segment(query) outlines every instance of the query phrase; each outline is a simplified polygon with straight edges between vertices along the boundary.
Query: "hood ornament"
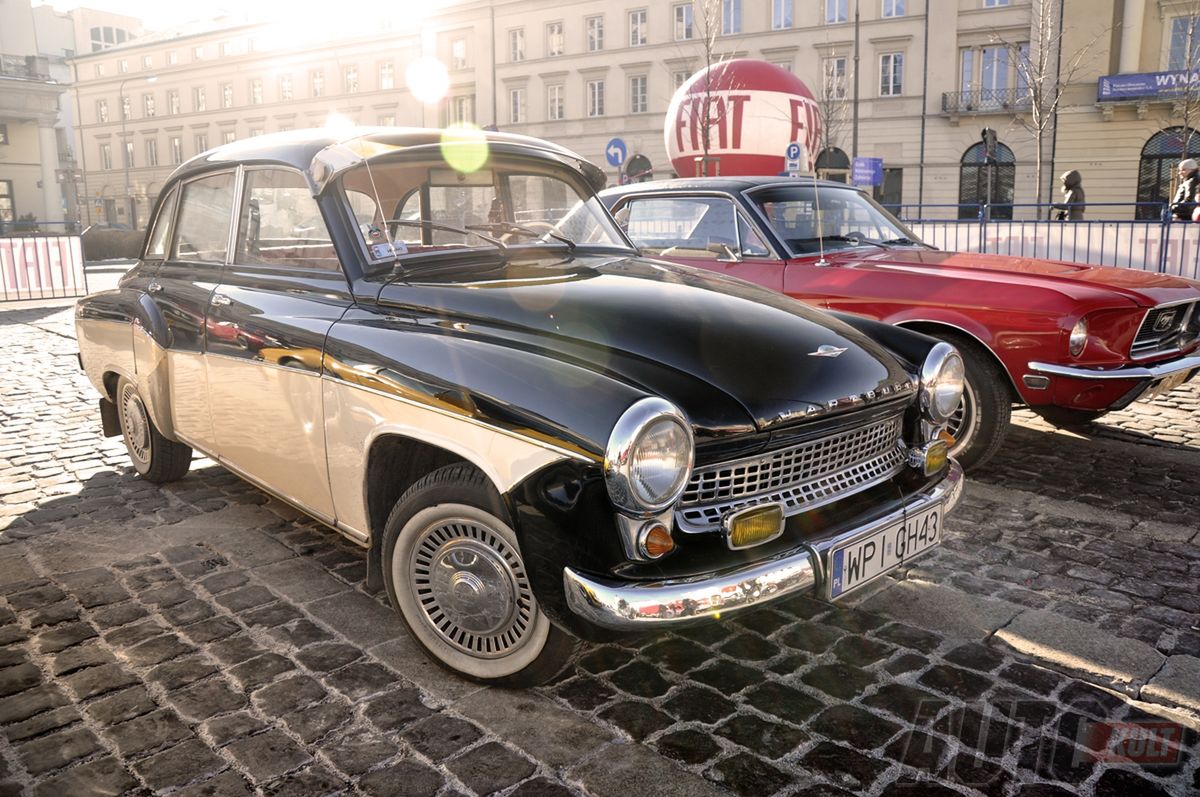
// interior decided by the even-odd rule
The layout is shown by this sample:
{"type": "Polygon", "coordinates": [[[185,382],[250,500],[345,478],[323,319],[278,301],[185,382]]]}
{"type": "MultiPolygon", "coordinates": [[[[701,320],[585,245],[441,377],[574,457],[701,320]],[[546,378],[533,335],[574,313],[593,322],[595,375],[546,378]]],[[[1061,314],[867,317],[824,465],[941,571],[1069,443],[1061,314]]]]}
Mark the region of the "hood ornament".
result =
{"type": "Polygon", "coordinates": [[[818,347],[816,351],[807,353],[809,356],[835,358],[847,351],[847,348],[841,348],[825,344],[818,347]]]}

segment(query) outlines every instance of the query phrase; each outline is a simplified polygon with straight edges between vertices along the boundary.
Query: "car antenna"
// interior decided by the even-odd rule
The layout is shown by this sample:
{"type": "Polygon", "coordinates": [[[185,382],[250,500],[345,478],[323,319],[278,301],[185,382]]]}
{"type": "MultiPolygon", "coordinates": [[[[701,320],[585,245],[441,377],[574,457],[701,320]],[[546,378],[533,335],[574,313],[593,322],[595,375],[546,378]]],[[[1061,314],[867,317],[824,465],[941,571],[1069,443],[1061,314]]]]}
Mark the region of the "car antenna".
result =
{"type": "Polygon", "coordinates": [[[830,263],[825,259],[823,243],[823,224],[821,218],[821,209],[819,199],[819,178],[814,174],[814,205],[817,230],[816,228],[819,251],[819,260],[814,264],[818,267],[826,267],[830,263]]]}

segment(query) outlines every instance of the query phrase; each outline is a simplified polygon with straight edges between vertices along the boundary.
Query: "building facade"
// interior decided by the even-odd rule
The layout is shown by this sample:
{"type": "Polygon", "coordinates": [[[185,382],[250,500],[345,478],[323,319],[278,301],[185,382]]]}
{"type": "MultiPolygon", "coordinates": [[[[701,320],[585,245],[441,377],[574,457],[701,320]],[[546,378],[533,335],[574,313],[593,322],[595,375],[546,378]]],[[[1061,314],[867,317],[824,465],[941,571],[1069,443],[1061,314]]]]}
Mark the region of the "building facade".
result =
{"type": "MultiPolygon", "coordinates": [[[[818,166],[829,176],[845,179],[853,155],[883,158],[885,180],[876,193],[890,205],[926,205],[931,212],[976,214],[989,185],[980,147],[980,127],[999,131],[999,164],[991,167],[993,202],[1032,201],[1036,139],[1016,121],[1022,109],[1021,74],[1011,54],[1029,45],[1030,0],[655,0],[616,9],[603,0],[463,0],[393,26],[356,27],[247,24],[230,20],[149,35],[72,61],[78,105],[79,157],[86,178],[84,220],[143,225],[154,197],[174,165],[212,146],[260,133],[324,124],[333,115],[359,124],[440,125],[461,121],[551,139],[604,166],[606,142],[619,136],[640,165],[640,177],[671,176],[663,134],[664,116],[676,87],[708,62],[734,57],[762,58],[791,71],[821,95],[831,122],[818,166]],[[448,82],[444,98],[421,103],[405,81],[411,64],[430,57],[444,63],[448,82]],[[856,71],[859,97],[857,135],[852,110],[856,71]]],[[[609,166],[610,182],[620,179],[620,171],[609,166]]]]}

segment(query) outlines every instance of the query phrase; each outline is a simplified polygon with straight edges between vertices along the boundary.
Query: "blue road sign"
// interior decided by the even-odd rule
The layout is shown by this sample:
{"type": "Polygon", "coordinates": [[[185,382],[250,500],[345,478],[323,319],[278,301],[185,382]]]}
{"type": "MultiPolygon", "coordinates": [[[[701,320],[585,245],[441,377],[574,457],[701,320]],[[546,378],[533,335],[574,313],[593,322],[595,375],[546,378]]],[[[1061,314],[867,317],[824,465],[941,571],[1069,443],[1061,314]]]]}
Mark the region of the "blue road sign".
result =
{"type": "Polygon", "coordinates": [[[797,142],[791,142],[787,147],[785,154],[787,160],[792,161],[799,160],[801,153],[801,145],[797,142]]]}
{"type": "Polygon", "coordinates": [[[625,142],[620,138],[612,138],[605,147],[605,155],[607,163],[611,166],[615,167],[619,167],[623,165],[627,157],[627,148],[625,142]]]}
{"type": "Polygon", "coordinates": [[[877,186],[883,183],[883,160],[879,158],[858,157],[853,159],[852,168],[852,184],[877,186]]]}

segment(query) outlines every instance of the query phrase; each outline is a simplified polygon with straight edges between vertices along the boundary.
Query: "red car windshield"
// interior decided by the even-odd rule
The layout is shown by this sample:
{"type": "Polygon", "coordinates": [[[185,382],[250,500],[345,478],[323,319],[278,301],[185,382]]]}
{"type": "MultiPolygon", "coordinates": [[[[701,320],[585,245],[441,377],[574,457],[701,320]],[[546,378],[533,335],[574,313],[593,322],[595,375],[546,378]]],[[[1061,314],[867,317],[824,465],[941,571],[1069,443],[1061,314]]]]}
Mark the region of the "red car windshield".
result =
{"type": "Polygon", "coordinates": [[[806,185],[802,186],[773,186],[752,192],[749,196],[767,222],[784,242],[793,256],[813,254],[823,249],[835,249],[871,244],[899,244],[920,243],[911,232],[885,210],[859,191],[806,185]]]}

